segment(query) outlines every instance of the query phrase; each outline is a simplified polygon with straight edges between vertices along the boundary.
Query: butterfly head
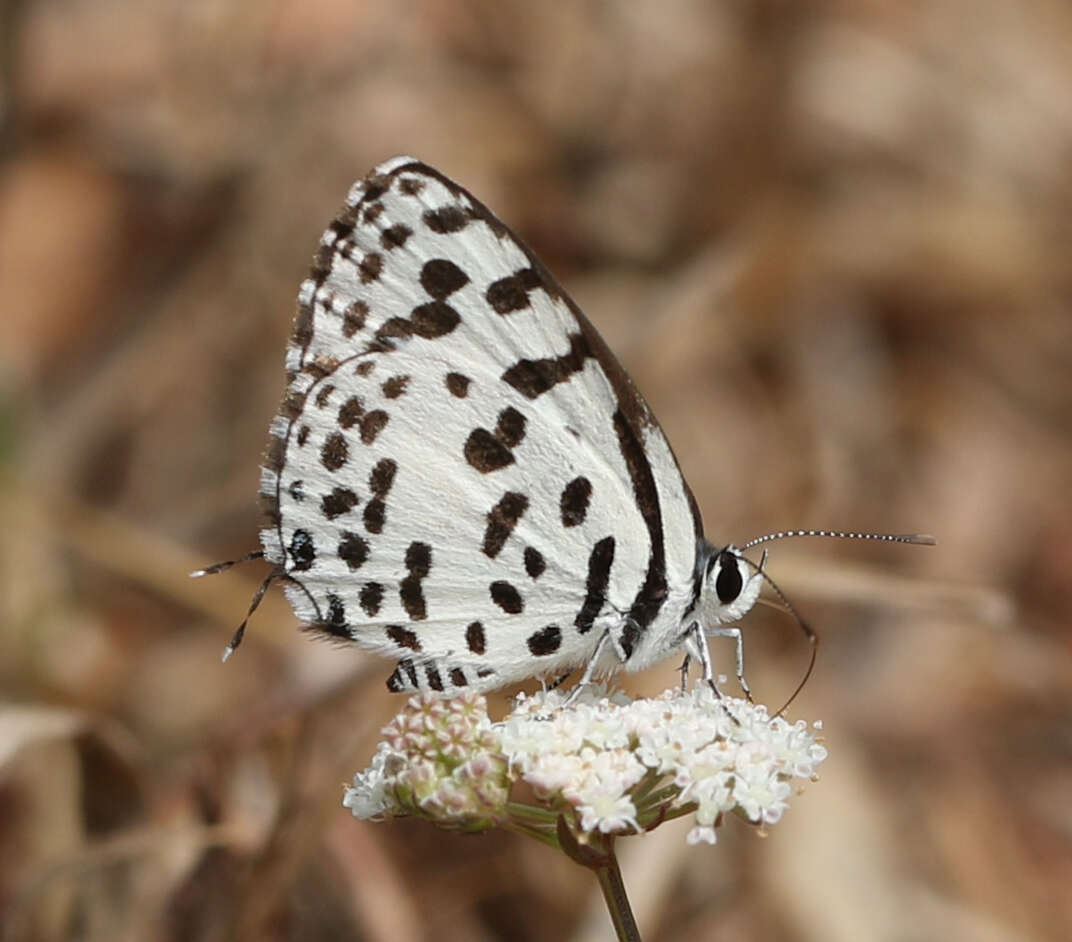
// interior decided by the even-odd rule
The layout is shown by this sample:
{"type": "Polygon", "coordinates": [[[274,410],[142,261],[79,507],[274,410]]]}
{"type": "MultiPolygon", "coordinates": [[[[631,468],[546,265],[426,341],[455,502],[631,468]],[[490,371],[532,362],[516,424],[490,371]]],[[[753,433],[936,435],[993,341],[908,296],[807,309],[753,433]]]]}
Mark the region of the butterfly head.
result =
{"type": "Polygon", "coordinates": [[[706,554],[702,557],[703,576],[697,608],[705,624],[722,624],[736,622],[753,607],[759,596],[763,580],[761,569],[743,557],[740,550],[731,545],[718,549],[708,545],[706,554]]]}

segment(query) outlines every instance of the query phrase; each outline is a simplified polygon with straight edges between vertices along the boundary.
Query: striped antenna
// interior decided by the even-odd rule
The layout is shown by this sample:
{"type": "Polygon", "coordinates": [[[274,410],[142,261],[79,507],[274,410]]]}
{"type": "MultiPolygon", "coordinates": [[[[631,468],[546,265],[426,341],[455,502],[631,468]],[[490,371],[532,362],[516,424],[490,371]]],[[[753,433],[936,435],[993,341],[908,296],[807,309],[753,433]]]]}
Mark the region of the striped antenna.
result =
{"type": "Polygon", "coordinates": [[[758,545],[780,539],[794,537],[826,537],[847,539],[870,540],[922,545],[935,545],[936,541],[934,537],[928,534],[894,534],[863,532],[852,532],[815,529],[802,529],[776,532],[752,539],[738,548],[743,551],[758,545]]]}
{"type": "MultiPolygon", "coordinates": [[[[865,532],[850,532],[814,529],[780,531],[752,539],[739,548],[742,552],[757,545],[788,537],[825,537],[867,540],[923,545],[936,545],[936,539],[928,534],[889,534],[865,532]]],[[[763,558],[758,565],[743,557],[739,557],[756,571],[772,589],[797,623],[810,644],[810,660],[804,675],[791,695],[775,716],[781,715],[797,697],[812,674],[816,662],[819,636],[805,621],[776,584],[765,571],[766,553],[765,549],[763,558]]]]}

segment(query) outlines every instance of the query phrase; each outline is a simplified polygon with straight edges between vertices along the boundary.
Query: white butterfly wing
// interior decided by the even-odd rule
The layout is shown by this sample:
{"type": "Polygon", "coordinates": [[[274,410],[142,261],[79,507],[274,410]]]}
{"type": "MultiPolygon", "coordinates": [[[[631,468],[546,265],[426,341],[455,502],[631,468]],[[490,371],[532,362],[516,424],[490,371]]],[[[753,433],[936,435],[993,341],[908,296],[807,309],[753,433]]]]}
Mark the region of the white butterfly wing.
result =
{"type": "Polygon", "coordinates": [[[400,660],[391,689],[486,689],[534,675],[557,673],[587,662],[603,632],[611,629],[620,658],[642,664],[676,643],[683,616],[695,598],[694,566],[700,519],[672,453],[650,411],[597,333],[534,256],[476,199],[435,170],[409,158],[394,158],[352,189],[345,209],[326,232],[310,278],[302,286],[294,338],[287,360],[290,382],[261,482],[271,524],[261,535],[266,555],[287,576],[287,592],[300,618],[315,627],[400,660]]]}

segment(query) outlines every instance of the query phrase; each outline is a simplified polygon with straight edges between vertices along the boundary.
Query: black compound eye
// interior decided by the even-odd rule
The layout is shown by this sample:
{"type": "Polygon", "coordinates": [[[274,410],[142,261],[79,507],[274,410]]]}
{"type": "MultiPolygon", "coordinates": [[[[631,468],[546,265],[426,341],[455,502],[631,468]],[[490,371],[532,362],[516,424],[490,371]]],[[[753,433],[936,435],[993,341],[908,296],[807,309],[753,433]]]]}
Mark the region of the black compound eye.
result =
{"type": "Polygon", "coordinates": [[[723,550],[719,554],[717,561],[719,571],[715,581],[715,590],[720,602],[724,605],[729,604],[737,599],[743,589],[743,580],[740,570],[740,566],[736,556],[727,550],[723,550]]]}

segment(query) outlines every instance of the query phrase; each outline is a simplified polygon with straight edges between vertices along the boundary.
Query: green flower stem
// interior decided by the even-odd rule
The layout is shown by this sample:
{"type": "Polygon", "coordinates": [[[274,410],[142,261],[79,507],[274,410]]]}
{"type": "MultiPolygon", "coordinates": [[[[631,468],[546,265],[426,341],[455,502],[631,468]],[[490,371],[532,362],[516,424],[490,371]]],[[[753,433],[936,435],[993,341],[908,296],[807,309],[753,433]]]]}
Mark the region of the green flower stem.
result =
{"type": "Polygon", "coordinates": [[[594,869],[618,938],[622,942],[641,942],[641,937],[630,906],[616,857],[613,851],[613,838],[609,838],[607,842],[609,850],[605,865],[594,869]]]}
{"type": "Polygon", "coordinates": [[[523,823],[514,821],[507,823],[503,826],[514,832],[534,839],[556,850],[560,849],[557,835],[555,831],[528,826],[523,823]]]}
{"type": "Polygon", "coordinates": [[[557,826],[558,814],[548,810],[519,802],[509,802],[506,806],[506,811],[512,819],[526,821],[534,825],[553,828],[557,826]]]}
{"type": "Polygon", "coordinates": [[[653,792],[660,783],[665,779],[665,775],[654,770],[649,770],[641,781],[631,791],[633,803],[638,807],[647,802],[653,792]]]}
{"type": "MultiPolygon", "coordinates": [[[[680,789],[675,786],[668,786],[652,792],[651,792],[644,797],[643,804],[648,807],[653,807],[658,806],[676,799],[680,793],[680,789]]],[[[636,802],[639,807],[641,802],[636,802]]]]}
{"type": "Polygon", "coordinates": [[[676,819],[695,812],[699,806],[695,803],[689,803],[676,808],[668,809],[661,820],[667,821],[676,819]]]}
{"type": "Polygon", "coordinates": [[[614,835],[586,834],[584,843],[579,841],[565,816],[559,816],[557,832],[559,844],[564,852],[577,862],[594,872],[598,881],[619,942],[643,942],[629,902],[614,849],[614,835]]]}

